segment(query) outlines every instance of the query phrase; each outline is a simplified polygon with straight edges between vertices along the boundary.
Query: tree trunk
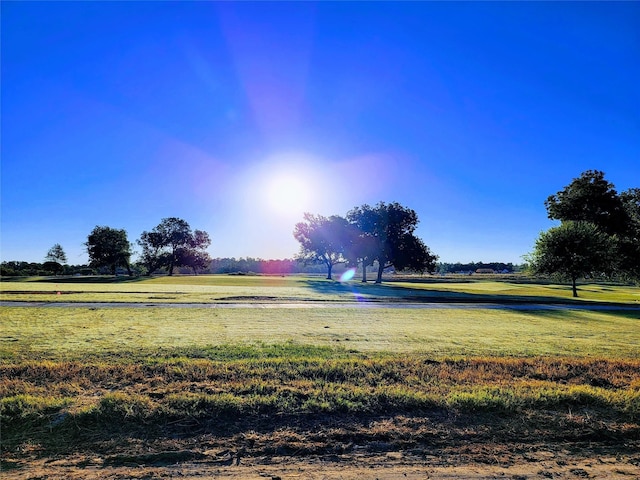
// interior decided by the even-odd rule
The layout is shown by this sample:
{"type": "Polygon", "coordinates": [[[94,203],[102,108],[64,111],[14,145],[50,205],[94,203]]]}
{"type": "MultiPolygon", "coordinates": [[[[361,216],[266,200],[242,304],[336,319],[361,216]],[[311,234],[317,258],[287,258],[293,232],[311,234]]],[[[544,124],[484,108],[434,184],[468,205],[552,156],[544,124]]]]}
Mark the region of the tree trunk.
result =
{"type": "Polygon", "coordinates": [[[327,262],[328,272],[327,279],[331,280],[332,278],[332,267],[333,265],[329,262],[327,262]]]}
{"type": "Polygon", "coordinates": [[[366,283],[367,281],[367,276],[365,259],[363,259],[362,262],[362,270],[363,268],[362,277],[362,283],[366,283]]]}
{"type": "Polygon", "coordinates": [[[379,265],[376,282],[374,283],[378,284],[382,283],[382,277],[383,271],[385,267],[383,263],[379,263],[379,265]]]}
{"type": "Polygon", "coordinates": [[[578,297],[577,289],[576,284],[576,278],[572,277],[572,287],[573,297],[576,298],[578,297]]]}

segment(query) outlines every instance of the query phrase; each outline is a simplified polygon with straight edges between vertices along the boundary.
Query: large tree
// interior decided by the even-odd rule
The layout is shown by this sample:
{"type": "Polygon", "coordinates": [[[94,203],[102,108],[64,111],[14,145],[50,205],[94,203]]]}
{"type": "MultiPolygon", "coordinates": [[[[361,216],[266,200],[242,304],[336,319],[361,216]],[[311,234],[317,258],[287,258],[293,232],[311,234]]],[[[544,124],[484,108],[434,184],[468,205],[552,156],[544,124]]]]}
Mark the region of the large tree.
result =
{"type": "Polygon", "coordinates": [[[589,170],[584,172],[557,194],[549,196],[545,202],[549,218],[563,221],[586,221],[599,227],[601,231],[612,237],[612,241],[616,244],[617,257],[611,261],[615,264],[615,273],[623,277],[640,279],[640,189],[632,188],[620,194],[616,190],[614,185],[605,178],[603,171],[589,170]]]}
{"type": "Polygon", "coordinates": [[[619,268],[622,275],[631,278],[640,279],[640,188],[631,188],[620,195],[627,219],[625,231],[619,235],[619,268]]]}
{"type": "Polygon", "coordinates": [[[377,209],[366,204],[350,210],[347,214],[347,219],[356,229],[357,233],[352,246],[350,253],[353,263],[361,264],[362,268],[362,283],[367,282],[366,270],[368,266],[372,266],[376,258],[379,247],[378,238],[372,232],[376,232],[376,227],[380,220],[377,209]]]}
{"type": "Polygon", "coordinates": [[[540,234],[536,242],[534,251],[530,256],[531,267],[534,273],[554,275],[571,281],[573,297],[578,297],[576,282],[580,278],[602,274],[610,274],[614,268],[616,248],[614,239],[593,223],[581,221],[566,221],[560,225],[540,234]]]}
{"type": "Polygon", "coordinates": [[[323,263],[327,268],[327,279],[332,279],[332,270],[335,265],[348,263],[352,237],[349,233],[353,230],[345,218],[336,215],[328,217],[304,213],[304,221],[296,224],[293,234],[301,246],[300,251],[296,258],[305,263],[323,263]]]}
{"type": "Polygon", "coordinates": [[[130,275],[133,275],[130,267],[131,245],[127,238],[127,232],[123,229],[116,229],[106,226],[96,226],[89,235],[85,244],[89,257],[91,266],[97,268],[102,267],[106,267],[110,268],[112,274],[115,275],[117,267],[125,267],[130,275]]]}
{"type": "Polygon", "coordinates": [[[347,216],[350,221],[360,229],[360,234],[355,250],[355,255],[362,263],[364,268],[374,260],[378,262],[378,269],[376,283],[382,283],[382,275],[385,269],[393,266],[398,270],[408,270],[420,272],[431,271],[435,269],[437,257],[431,253],[428,247],[414,233],[419,220],[415,211],[396,202],[389,203],[381,202],[374,207],[365,204],[350,211],[347,216]]]}
{"type": "Polygon", "coordinates": [[[606,180],[604,172],[596,170],[587,170],[560,191],[548,197],[545,204],[550,219],[565,221],[586,221],[594,224],[610,235],[621,233],[625,228],[627,218],[622,201],[613,184],[606,180]]]}
{"type": "Polygon", "coordinates": [[[191,267],[195,272],[199,269],[205,268],[211,260],[205,249],[212,243],[207,232],[199,230],[192,231],[190,225],[185,220],[175,217],[164,218],[151,232],[143,232],[138,243],[142,248],[142,261],[147,266],[148,274],[163,266],[167,268],[169,275],[172,275],[175,267],[186,266],[191,267]]]}

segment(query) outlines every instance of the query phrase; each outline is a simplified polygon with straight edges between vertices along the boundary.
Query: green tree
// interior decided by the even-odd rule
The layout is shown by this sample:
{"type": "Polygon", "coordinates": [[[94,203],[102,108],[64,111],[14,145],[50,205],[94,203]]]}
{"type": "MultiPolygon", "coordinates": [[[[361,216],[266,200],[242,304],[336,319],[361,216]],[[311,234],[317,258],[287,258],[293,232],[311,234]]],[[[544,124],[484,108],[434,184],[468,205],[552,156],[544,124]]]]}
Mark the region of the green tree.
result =
{"type": "Polygon", "coordinates": [[[140,238],[136,241],[142,248],[140,259],[141,263],[146,267],[148,276],[169,262],[168,261],[167,255],[164,249],[164,241],[162,235],[158,232],[153,231],[149,232],[143,231],[140,238]]]}
{"type": "Polygon", "coordinates": [[[625,230],[627,218],[622,201],[613,184],[606,180],[604,172],[596,170],[589,170],[584,172],[562,190],[555,194],[548,197],[545,203],[549,218],[564,221],[586,221],[594,224],[610,235],[618,234],[625,230]]]}
{"type": "Polygon", "coordinates": [[[48,252],[45,258],[45,260],[58,263],[62,265],[67,264],[67,257],[65,252],[60,244],[55,244],[48,252]]]}
{"type": "Polygon", "coordinates": [[[207,232],[199,230],[192,231],[190,225],[185,220],[175,217],[164,218],[151,232],[143,232],[138,242],[142,249],[142,261],[147,266],[148,274],[163,266],[167,268],[169,275],[172,275],[175,267],[186,266],[193,268],[194,272],[207,266],[211,260],[205,249],[212,243],[207,232]]]}
{"type": "Polygon", "coordinates": [[[549,218],[563,221],[585,221],[596,225],[605,233],[611,236],[616,245],[617,255],[615,262],[615,273],[620,276],[640,280],[640,189],[632,188],[619,195],[614,185],[605,179],[605,175],[602,171],[594,170],[589,170],[584,172],[558,193],[549,197],[545,202],[549,218]]]}
{"type": "Polygon", "coordinates": [[[529,257],[531,269],[535,274],[547,274],[571,280],[573,297],[578,297],[576,282],[579,278],[602,274],[608,274],[613,271],[616,253],[616,247],[614,239],[603,231],[595,224],[582,221],[566,221],[560,225],[540,234],[536,242],[534,251],[529,257]]]}
{"type": "Polygon", "coordinates": [[[88,236],[86,246],[90,261],[90,266],[95,268],[104,267],[110,268],[112,274],[115,275],[117,267],[125,267],[130,275],[133,275],[130,267],[131,245],[127,238],[127,232],[123,229],[116,229],[106,226],[96,226],[88,236]]]}
{"type": "Polygon", "coordinates": [[[336,215],[328,217],[304,213],[304,221],[296,224],[293,234],[296,239],[301,245],[300,251],[296,259],[305,263],[323,263],[327,268],[327,279],[332,279],[332,270],[335,265],[349,263],[349,251],[351,243],[350,233],[352,229],[346,219],[336,215]]]}
{"type": "Polygon", "coordinates": [[[367,282],[366,271],[367,267],[374,265],[379,247],[378,240],[374,233],[379,221],[379,212],[373,207],[366,204],[350,210],[347,214],[347,219],[356,229],[356,233],[350,253],[353,263],[362,265],[362,283],[367,282]]]}
{"type": "Polygon", "coordinates": [[[619,235],[619,269],[623,275],[637,280],[640,279],[640,188],[631,188],[620,195],[627,219],[625,231],[619,235]]]}
{"type": "Polygon", "coordinates": [[[56,243],[54,246],[50,248],[45,258],[46,261],[43,267],[46,271],[47,270],[53,271],[55,275],[64,271],[63,265],[67,263],[67,257],[61,245],[56,243]]]}
{"type": "Polygon", "coordinates": [[[346,217],[359,228],[360,234],[355,249],[355,256],[362,261],[364,267],[374,260],[378,262],[378,270],[376,283],[381,283],[383,271],[392,266],[399,270],[409,270],[418,272],[433,271],[436,266],[437,256],[432,254],[424,242],[415,236],[415,230],[419,221],[416,212],[395,202],[390,203],[380,202],[374,207],[365,204],[350,211],[346,217]]]}

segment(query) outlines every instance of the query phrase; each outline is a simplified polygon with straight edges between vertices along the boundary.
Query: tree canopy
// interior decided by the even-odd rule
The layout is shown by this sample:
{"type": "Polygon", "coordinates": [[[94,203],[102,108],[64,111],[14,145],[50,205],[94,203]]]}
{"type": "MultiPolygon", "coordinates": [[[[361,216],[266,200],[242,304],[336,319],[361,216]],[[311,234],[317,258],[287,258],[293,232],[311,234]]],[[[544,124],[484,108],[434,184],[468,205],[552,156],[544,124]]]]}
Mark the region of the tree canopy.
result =
{"type": "Polygon", "coordinates": [[[115,276],[117,267],[125,267],[130,275],[133,275],[130,267],[131,245],[127,238],[127,232],[123,229],[116,229],[106,226],[96,226],[89,235],[85,244],[89,258],[91,266],[96,268],[103,267],[108,267],[115,276]]]}
{"type": "Polygon", "coordinates": [[[345,218],[335,215],[328,217],[304,213],[304,222],[297,223],[294,230],[294,236],[301,245],[299,254],[295,258],[305,263],[323,263],[327,268],[327,279],[331,279],[333,266],[349,262],[349,254],[353,239],[352,228],[345,218]]]}
{"type": "Polygon", "coordinates": [[[563,189],[555,194],[548,197],[545,204],[550,219],[565,221],[586,221],[594,224],[610,235],[618,233],[625,229],[627,217],[622,200],[616,190],[614,185],[605,179],[604,172],[596,170],[587,170],[563,189]]]}
{"type": "Polygon", "coordinates": [[[422,272],[434,270],[437,257],[431,253],[428,247],[414,234],[418,221],[416,212],[395,202],[389,203],[381,202],[373,207],[365,204],[349,211],[346,219],[339,216],[325,217],[319,215],[305,214],[305,222],[298,223],[293,234],[301,244],[301,252],[299,257],[324,263],[328,270],[328,278],[331,278],[331,268],[338,263],[362,263],[363,273],[363,281],[366,281],[366,267],[378,261],[378,269],[376,283],[380,283],[385,269],[391,267],[401,270],[408,270],[422,272]]]}
{"type": "Polygon", "coordinates": [[[175,217],[163,218],[160,223],[149,232],[144,231],[137,243],[142,247],[141,258],[146,267],[149,274],[162,267],[166,267],[169,275],[172,275],[175,267],[186,266],[192,268],[194,272],[205,267],[210,263],[211,259],[205,249],[212,243],[207,232],[199,230],[192,231],[190,225],[185,220],[175,217]]]}
{"type": "Polygon", "coordinates": [[[67,258],[66,254],[64,250],[60,244],[56,243],[49,250],[45,258],[46,261],[58,263],[62,265],[67,263],[67,258]]]}
{"type": "Polygon", "coordinates": [[[366,204],[352,209],[346,216],[353,224],[358,226],[360,233],[355,248],[355,256],[363,263],[363,270],[366,265],[371,265],[375,259],[378,263],[378,269],[376,283],[381,283],[384,270],[390,267],[394,267],[398,270],[409,270],[418,272],[433,271],[436,265],[437,256],[433,255],[423,241],[414,235],[418,222],[417,212],[396,202],[389,203],[379,202],[376,206],[372,207],[366,204]]]}
{"type": "Polygon", "coordinates": [[[603,274],[636,279],[640,279],[640,189],[632,188],[619,194],[612,183],[606,180],[603,171],[589,170],[584,172],[558,193],[548,197],[545,203],[549,218],[562,221],[561,225],[542,234],[538,240],[531,258],[534,272],[559,275],[572,280],[574,296],[578,296],[575,284],[577,278],[588,275],[603,274]]]}
{"type": "Polygon", "coordinates": [[[613,269],[615,252],[614,240],[596,225],[592,223],[581,221],[566,221],[560,225],[540,234],[536,242],[535,249],[531,257],[532,262],[531,266],[534,273],[549,274],[571,279],[573,296],[578,297],[576,283],[577,279],[585,276],[611,273],[613,269]]]}

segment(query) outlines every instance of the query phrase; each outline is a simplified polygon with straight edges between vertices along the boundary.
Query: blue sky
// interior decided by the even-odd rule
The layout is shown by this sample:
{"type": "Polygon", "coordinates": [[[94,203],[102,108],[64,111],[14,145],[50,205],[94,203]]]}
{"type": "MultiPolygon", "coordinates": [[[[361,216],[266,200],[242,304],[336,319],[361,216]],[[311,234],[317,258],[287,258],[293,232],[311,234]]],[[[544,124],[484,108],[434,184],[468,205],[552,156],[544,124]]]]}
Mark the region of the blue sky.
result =
{"type": "Polygon", "coordinates": [[[620,192],[640,185],[640,2],[433,3],[427,2],[218,3],[214,2],[2,2],[1,260],[42,261],[52,244],[61,243],[72,265],[88,261],[82,243],[96,224],[126,229],[132,242],[167,216],[177,216],[212,235],[211,256],[293,257],[298,248],[291,231],[304,212],[343,215],[357,204],[397,201],[415,210],[421,220],[417,233],[443,261],[499,261],[520,263],[540,233],[554,224],[547,219],[543,201],[587,169],[601,169],[620,192]]]}

